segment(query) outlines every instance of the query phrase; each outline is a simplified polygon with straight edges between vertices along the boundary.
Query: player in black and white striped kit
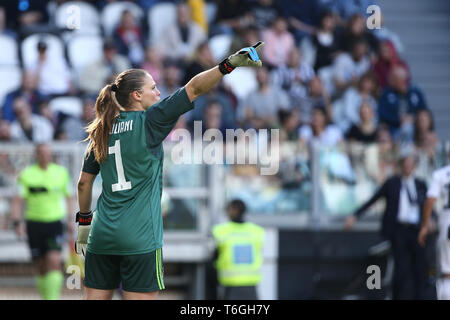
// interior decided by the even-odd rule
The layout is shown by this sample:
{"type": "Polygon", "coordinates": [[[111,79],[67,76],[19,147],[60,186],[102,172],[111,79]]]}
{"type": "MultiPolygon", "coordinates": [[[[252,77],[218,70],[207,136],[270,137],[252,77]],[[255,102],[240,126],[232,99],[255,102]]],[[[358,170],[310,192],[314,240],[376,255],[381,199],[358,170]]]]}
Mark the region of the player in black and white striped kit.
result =
{"type": "MultiPolygon", "coordinates": [[[[437,170],[433,174],[432,181],[427,193],[427,199],[424,206],[423,213],[423,217],[421,229],[418,238],[419,243],[423,246],[425,245],[426,238],[428,231],[427,225],[431,215],[433,207],[438,199],[443,200],[442,205],[442,209],[439,216],[439,226],[438,253],[440,269],[442,278],[437,282],[437,295],[439,300],[450,300],[450,165],[449,165],[437,170]]],[[[450,159],[450,150],[448,155],[450,159]]]]}

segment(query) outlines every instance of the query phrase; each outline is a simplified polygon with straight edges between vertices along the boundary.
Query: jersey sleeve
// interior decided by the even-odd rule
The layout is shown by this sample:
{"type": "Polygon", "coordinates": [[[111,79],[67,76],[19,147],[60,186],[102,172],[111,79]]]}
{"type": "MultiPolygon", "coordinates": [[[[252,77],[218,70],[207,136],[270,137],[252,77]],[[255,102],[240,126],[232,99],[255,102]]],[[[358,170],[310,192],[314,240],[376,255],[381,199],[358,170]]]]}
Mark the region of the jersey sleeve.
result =
{"type": "Polygon", "coordinates": [[[434,198],[438,198],[441,188],[441,181],[439,172],[434,172],[433,175],[432,180],[430,184],[430,186],[427,192],[427,197],[434,198]]]}
{"type": "Polygon", "coordinates": [[[179,117],[186,112],[194,108],[194,104],[188,98],[185,88],[184,87],[179,89],[174,93],[146,110],[145,115],[145,128],[147,136],[147,145],[150,147],[154,147],[160,144],[168,135],[175,125],[179,117]]]}
{"type": "Polygon", "coordinates": [[[96,161],[93,150],[91,150],[91,152],[87,155],[85,156],[82,168],[82,171],[87,173],[96,175],[98,174],[100,170],[100,166],[98,162],[96,161]]]}

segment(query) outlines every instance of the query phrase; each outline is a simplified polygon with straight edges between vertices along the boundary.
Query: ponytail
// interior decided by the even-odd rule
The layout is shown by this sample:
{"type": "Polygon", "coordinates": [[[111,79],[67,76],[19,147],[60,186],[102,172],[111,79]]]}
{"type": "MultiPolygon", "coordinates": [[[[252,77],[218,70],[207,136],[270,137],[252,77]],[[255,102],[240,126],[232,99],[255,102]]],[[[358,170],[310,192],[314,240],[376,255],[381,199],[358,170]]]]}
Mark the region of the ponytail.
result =
{"type": "Polygon", "coordinates": [[[108,145],[109,135],[113,125],[119,115],[120,107],[116,100],[112,91],[112,85],[106,85],[101,91],[97,99],[95,104],[96,118],[88,125],[86,129],[88,136],[86,139],[91,141],[88,147],[87,154],[88,154],[93,150],[96,161],[99,163],[103,162],[107,158],[108,152],[108,145]]]}

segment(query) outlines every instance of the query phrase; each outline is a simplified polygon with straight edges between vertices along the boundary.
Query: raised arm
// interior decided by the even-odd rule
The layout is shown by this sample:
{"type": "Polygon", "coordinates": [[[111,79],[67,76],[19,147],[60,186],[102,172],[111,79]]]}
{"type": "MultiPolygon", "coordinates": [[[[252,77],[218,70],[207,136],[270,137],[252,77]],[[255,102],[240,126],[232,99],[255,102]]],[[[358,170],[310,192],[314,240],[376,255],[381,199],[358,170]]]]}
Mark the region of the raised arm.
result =
{"type": "Polygon", "coordinates": [[[218,66],[212,68],[194,76],[185,86],[186,92],[190,101],[192,102],[196,99],[201,95],[207,92],[219,82],[223,78],[224,74],[221,73],[218,66]]]}

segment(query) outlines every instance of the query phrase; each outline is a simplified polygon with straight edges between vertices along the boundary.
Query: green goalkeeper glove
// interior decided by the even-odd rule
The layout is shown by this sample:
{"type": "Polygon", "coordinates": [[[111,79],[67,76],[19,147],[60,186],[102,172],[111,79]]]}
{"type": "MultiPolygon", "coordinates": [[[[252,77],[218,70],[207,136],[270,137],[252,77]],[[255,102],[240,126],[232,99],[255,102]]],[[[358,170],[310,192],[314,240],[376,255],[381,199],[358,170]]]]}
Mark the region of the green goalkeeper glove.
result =
{"type": "Polygon", "coordinates": [[[78,232],[77,239],[75,243],[75,250],[77,254],[81,254],[84,256],[86,255],[87,243],[91,227],[91,223],[93,215],[91,210],[89,213],[83,213],[77,212],[76,217],[76,221],[78,224],[78,232]]]}
{"type": "Polygon", "coordinates": [[[252,46],[243,48],[238,51],[222,61],[219,65],[219,69],[222,74],[227,74],[233,71],[237,67],[249,66],[250,67],[262,67],[262,62],[259,57],[260,51],[264,44],[265,43],[260,41],[252,46]]]}

